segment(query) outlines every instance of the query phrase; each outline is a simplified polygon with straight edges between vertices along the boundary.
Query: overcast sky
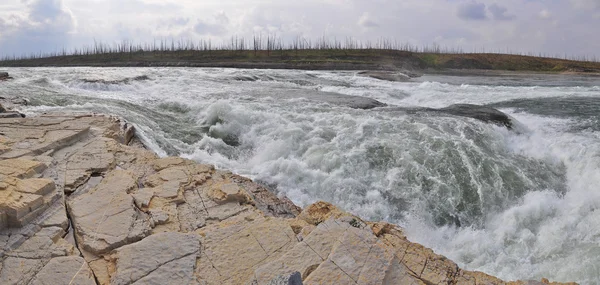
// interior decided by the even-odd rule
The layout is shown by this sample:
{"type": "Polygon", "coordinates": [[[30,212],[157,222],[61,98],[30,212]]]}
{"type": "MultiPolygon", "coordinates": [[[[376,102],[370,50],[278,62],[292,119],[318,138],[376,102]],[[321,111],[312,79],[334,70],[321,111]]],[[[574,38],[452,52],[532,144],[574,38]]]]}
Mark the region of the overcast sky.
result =
{"type": "Polygon", "coordinates": [[[466,51],[474,50],[540,52],[552,54],[586,55],[600,57],[600,0],[369,0],[135,0],[0,0],[0,55],[50,51],[91,44],[95,40],[107,43],[125,40],[150,42],[154,39],[167,38],[221,41],[234,35],[247,36],[270,33],[292,38],[299,35],[309,38],[325,36],[338,38],[353,37],[360,40],[375,40],[382,37],[418,45],[437,43],[443,46],[461,47],[466,51]]]}

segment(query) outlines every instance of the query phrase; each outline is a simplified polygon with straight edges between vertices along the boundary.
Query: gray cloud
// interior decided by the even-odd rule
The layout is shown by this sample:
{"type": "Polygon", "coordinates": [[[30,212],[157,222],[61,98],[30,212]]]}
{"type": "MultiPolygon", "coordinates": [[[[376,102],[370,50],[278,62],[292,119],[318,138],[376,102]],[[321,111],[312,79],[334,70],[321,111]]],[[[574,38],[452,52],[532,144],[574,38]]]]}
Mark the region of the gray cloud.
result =
{"type": "Polygon", "coordinates": [[[209,23],[202,20],[198,19],[196,24],[194,26],[194,30],[197,34],[202,35],[207,35],[218,36],[223,35],[227,32],[226,28],[222,25],[218,24],[209,23]]]}
{"type": "Polygon", "coordinates": [[[178,12],[182,10],[182,6],[178,4],[168,2],[166,3],[162,3],[146,2],[142,0],[122,0],[118,1],[106,1],[110,8],[110,13],[121,14],[144,14],[142,13],[158,14],[173,13],[178,12]]]}
{"type": "Polygon", "coordinates": [[[12,23],[9,27],[4,20],[3,26],[8,26],[8,29],[1,34],[0,41],[0,49],[7,54],[21,54],[36,53],[42,51],[56,51],[69,46],[69,39],[68,35],[75,27],[76,23],[74,18],[69,9],[64,6],[61,0],[36,0],[27,2],[27,12],[26,17],[20,17],[12,14],[10,18],[12,23]]]}
{"type": "Polygon", "coordinates": [[[366,13],[365,13],[359,18],[358,25],[364,28],[375,28],[379,27],[379,24],[373,20],[371,18],[370,14],[366,13]]]}
{"type": "Polygon", "coordinates": [[[515,19],[515,15],[509,15],[508,13],[508,9],[495,3],[488,6],[488,9],[492,15],[495,20],[506,21],[515,19]]]}
{"type": "Polygon", "coordinates": [[[486,12],[486,5],[482,3],[479,3],[473,0],[472,1],[463,3],[458,6],[457,13],[458,17],[464,20],[484,20],[488,19],[486,12]]]}
{"type": "Polygon", "coordinates": [[[161,26],[165,26],[169,28],[177,27],[181,26],[185,26],[189,24],[190,20],[190,18],[182,17],[172,17],[170,18],[161,20],[159,24],[161,26]]]}

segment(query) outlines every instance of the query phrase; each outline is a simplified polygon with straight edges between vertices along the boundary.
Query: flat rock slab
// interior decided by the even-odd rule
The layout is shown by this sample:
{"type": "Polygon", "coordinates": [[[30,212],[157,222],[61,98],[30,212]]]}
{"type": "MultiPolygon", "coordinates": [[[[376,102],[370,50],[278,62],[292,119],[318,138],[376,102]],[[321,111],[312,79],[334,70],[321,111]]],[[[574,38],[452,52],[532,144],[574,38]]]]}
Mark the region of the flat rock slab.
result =
{"type": "Polygon", "coordinates": [[[109,144],[114,143],[114,140],[105,138],[97,138],[86,144],[71,155],[66,162],[65,185],[65,192],[73,192],[78,187],[87,181],[92,174],[98,174],[107,172],[115,162],[115,156],[109,148],[109,144]]]}
{"type": "Polygon", "coordinates": [[[57,257],[52,259],[39,271],[29,285],[49,285],[68,284],[95,285],[94,276],[86,261],[82,257],[76,256],[67,256],[63,257],[57,257]]]}
{"type": "Polygon", "coordinates": [[[78,196],[68,202],[72,219],[76,229],[77,236],[81,246],[86,250],[95,253],[103,253],[123,245],[140,240],[148,234],[150,229],[149,216],[141,212],[135,207],[133,197],[129,194],[138,184],[132,172],[120,170],[114,170],[107,175],[98,186],[89,191],[78,196]]]}
{"type": "Polygon", "coordinates": [[[114,256],[116,260],[116,271],[111,280],[111,284],[119,285],[136,284],[190,284],[194,278],[193,274],[196,266],[196,260],[200,254],[200,242],[198,234],[187,234],[170,232],[153,235],[131,245],[124,246],[117,250],[114,256]]]}

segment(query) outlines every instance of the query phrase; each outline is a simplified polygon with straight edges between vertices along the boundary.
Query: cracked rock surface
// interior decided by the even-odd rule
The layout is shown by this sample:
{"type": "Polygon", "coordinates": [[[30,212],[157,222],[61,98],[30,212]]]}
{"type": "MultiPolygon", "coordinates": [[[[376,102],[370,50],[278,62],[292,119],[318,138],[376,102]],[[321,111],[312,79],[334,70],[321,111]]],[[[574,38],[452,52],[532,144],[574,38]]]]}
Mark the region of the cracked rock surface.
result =
{"type": "Polygon", "coordinates": [[[301,210],[286,198],[280,198],[249,179],[188,160],[174,157],[160,158],[148,150],[127,145],[133,137],[133,128],[116,117],[97,115],[65,114],[48,114],[31,118],[0,118],[0,284],[346,284],[550,284],[547,280],[508,283],[483,273],[462,270],[453,262],[418,244],[408,241],[400,227],[382,222],[366,222],[325,202],[318,202],[301,210]]]}

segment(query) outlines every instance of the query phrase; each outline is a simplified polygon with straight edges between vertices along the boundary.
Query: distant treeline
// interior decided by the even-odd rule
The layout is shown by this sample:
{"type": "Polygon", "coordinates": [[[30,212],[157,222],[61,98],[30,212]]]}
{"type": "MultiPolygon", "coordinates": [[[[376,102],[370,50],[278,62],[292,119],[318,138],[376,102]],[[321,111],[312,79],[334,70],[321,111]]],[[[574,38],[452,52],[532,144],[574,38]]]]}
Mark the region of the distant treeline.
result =
{"type": "Polygon", "coordinates": [[[233,36],[229,41],[214,42],[210,39],[197,41],[182,39],[165,39],[155,40],[150,43],[136,43],[129,40],[113,43],[106,43],[95,40],[93,44],[71,49],[64,48],[53,52],[42,52],[27,54],[2,55],[0,60],[5,62],[31,60],[56,57],[79,56],[120,55],[149,52],[156,53],[190,52],[207,52],[216,51],[221,52],[228,51],[232,53],[254,53],[254,56],[271,56],[273,52],[279,51],[278,55],[282,55],[284,50],[289,55],[303,55],[300,51],[307,50],[347,51],[354,50],[375,50],[398,51],[428,54],[500,54],[569,60],[583,62],[600,62],[600,58],[593,56],[577,56],[565,54],[527,53],[509,50],[487,50],[483,48],[467,51],[461,48],[441,46],[437,44],[426,45],[420,46],[383,38],[375,41],[361,41],[351,37],[342,39],[326,37],[311,39],[299,37],[286,41],[281,37],[274,35],[257,35],[251,38],[233,36]]]}

